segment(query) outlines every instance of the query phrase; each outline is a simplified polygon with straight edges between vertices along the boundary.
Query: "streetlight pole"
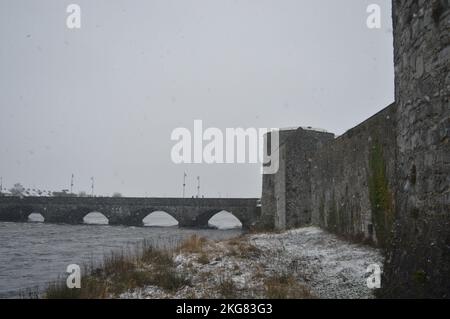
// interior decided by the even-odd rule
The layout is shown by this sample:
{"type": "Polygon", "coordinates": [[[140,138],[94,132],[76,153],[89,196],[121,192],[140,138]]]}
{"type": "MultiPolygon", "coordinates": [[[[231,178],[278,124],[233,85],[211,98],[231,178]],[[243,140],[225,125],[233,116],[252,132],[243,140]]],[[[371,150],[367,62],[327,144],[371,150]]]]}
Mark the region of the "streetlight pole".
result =
{"type": "Polygon", "coordinates": [[[183,198],[185,198],[185,192],[186,180],[186,176],[187,176],[186,172],[184,172],[183,181],[183,198]]]}
{"type": "Polygon", "coordinates": [[[71,195],[73,193],[74,179],[74,174],[72,172],[71,178],[70,191],[71,195]]]}
{"type": "Polygon", "coordinates": [[[91,196],[94,197],[94,177],[91,177],[91,196]]]}
{"type": "Polygon", "coordinates": [[[198,185],[197,186],[197,198],[201,197],[200,196],[200,176],[197,176],[198,185]]]}

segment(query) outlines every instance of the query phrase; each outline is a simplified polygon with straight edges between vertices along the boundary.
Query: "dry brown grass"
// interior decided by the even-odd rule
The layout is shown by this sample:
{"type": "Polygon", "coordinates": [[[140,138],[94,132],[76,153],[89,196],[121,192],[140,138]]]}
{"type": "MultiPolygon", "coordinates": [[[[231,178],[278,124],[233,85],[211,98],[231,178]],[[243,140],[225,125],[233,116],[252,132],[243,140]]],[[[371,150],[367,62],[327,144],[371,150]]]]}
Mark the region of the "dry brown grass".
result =
{"type": "Polygon", "coordinates": [[[83,277],[81,281],[82,289],[71,289],[67,288],[65,281],[61,279],[53,282],[49,284],[45,292],[44,297],[48,299],[102,299],[108,297],[108,288],[105,281],[93,279],[97,277],[88,276],[90,277],[83,277]]]}
{"type": "Polygon", "coordinates": [[[182,252],[189,253],[198,253],[202,252],[204,247],[207,242],[207,239],[199,236],[196,234],[194,234],[183,242],[178,249],[182,252]]]}
{"type": "Polygon", "coordinates": [[[257,280],[259,282],[263,280],[266,276],[264,272],[263,266],[262,268],[261,265],[256,265],[253,274],[253,278],[257,280]]]}
{"type": "Polygon", "coordinates": [[[221,298],[229,299],[233,299],[237,297],[237,288],[234,283],[230,278],[222,277],[224,278],[220,278],[219,283],[217,287],[217,292],[221,298]]]}
{"type": "Polygon", "coordinates": [[[166,250],[157,249],[152,245],[150,243],[144,242],[141,252],[138,255],[138,259],[137,259],[139,263],[147,264],[158,265],[169,267],[173,267],[174,265],[171,252],[166,250]]]}
{"type": "Polygon", "coordinates": [[[249,259],[256,258],[260,257],[262,253],[260,249],[253,245],[251,243],[244,239],[233,239],[229,241],[228,242],[228,255],[231,256],[245,259],[249,259]]]}
{"type": "Polygon", "coordinates": [[[310,299],[314,297],[308,288],[298,282],[294,276],[287,274],[282,274],[280,275],[274,276],[267,278],[264,283],[265,289],[265,297],[271,299],[310,299]]]}
{"type": "Polygon", "coordinates": [[[205,265],[210,263],[209,257],[207,253],[203,252],[198,256],[197,261],[199,263],[205,265]]]}
{"type": "Polygon", "coordinates": [[[266,234],[280,234],[284,232],[284,230],[275,229],[273,226],[269,225],[265,225],[257,224],[259,225],[255,225],[249,228],[247,234],[251,235],[266,234]]]}
{"type": "Polygon", "coordinates": [[[140,248],[140,252],[135,255],[126,255],[123,253],[112,253],[104,258],[103,262],[99,267],[95,268],[93,266],[85,267],[84,275],[81,279],[81,289],[69,289],[66,285],[65,279],[60,279],[50,284],[45,291],[45,297],[49,299],[100,299],[113,297],[118,295],[131,289],[152,285],[157,286],[169,292],[173,292],[182,287],[190,284],[185,274],[176,271],[170,252],[157,249],[145,242],[140,248]]]}
{"type": "Polygon", "coordinates": [[[95,270],[105,276],[109,276],[114,275],[120,273],[126,273],[135,270],[136,266],[132,256],[128,256],[123,253],[112,252],[110,255],[104,257],[102,267],[95,270]]]}

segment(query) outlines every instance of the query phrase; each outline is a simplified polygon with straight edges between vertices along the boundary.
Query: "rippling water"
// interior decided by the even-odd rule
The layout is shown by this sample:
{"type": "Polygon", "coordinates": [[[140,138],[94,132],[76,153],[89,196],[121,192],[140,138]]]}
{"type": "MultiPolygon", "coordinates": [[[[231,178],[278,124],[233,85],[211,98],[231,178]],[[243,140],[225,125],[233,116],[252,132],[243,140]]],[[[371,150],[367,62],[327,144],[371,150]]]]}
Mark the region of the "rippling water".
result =
{"type": "Polygon", "coordinates": [[[101,261],[103,256],[114,250],[134,249],[136,244],[146,239],[152,241],[157,245],[167,247],[175,245],[187,237],[195,233],[211,239],[224,239],[239,235],[242,230],[221,230],[205,229],[199,230],[171,228],[143,227],[128,227],[101,225],[60,225],[40,223],[18,223],[0,222],[0,298],[18,297],[25,289],[38,287],[42,289],[50,281],[64,275],[67,265],[75,263],[81,265],[88,263],[101,261]]]}

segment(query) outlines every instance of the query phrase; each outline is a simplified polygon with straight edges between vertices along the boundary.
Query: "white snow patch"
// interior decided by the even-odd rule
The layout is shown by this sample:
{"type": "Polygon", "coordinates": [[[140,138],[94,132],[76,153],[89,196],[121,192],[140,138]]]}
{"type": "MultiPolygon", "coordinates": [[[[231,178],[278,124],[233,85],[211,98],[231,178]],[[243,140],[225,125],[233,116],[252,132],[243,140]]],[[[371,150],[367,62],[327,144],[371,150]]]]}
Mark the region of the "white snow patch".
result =
{"type": "Polygon", "coordinates": [[[316,227],[307,227],[275,235],[269,234],[255,235],[251,237],[252,243],[263,250],[276,253],[268,253],[267,256],[273,256],[268,263],[274,269],[289,265],[287,271],[295,274],[309,285],[313,293],[320,298],[373,298],[373,291],[366,286],[366,269],[371,264],[377,264],[382,268],[383,260],[380,250],[375,248],[351,243],[341,240],[334,235],[316,227]]]}

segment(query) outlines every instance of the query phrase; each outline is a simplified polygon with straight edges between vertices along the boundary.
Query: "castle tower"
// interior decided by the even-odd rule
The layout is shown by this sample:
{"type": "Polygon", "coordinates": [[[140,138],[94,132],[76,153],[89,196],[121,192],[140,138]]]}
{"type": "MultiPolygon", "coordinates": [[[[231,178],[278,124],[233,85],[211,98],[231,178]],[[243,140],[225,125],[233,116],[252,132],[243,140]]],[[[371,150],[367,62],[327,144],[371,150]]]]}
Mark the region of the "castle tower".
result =
{"type": "Polygon", "coordinates": [[[307,225],[311,223],[311,159],[316,150],[329,141],[334,139],[334,134],[307,128],[299,128],[297,129],[282,129],[279,133],[279,146],[278,171],[274,174],[267,174],[263,175],[262,202],[261,222],[265,228],[273,228],[279,230],[307,225]]]}

